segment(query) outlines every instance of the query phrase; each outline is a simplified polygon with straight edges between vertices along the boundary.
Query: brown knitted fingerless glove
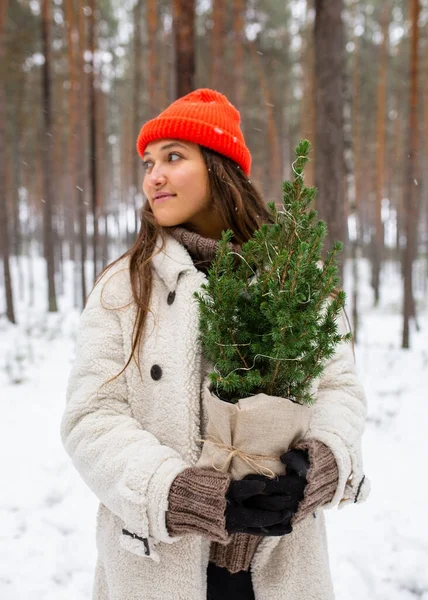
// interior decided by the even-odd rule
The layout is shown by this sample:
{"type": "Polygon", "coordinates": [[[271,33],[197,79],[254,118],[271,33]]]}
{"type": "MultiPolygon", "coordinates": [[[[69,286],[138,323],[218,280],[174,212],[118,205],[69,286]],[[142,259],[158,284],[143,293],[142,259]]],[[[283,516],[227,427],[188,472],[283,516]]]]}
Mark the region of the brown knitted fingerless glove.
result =
{"type": "MultiPolygon", "coordinates": [[[[336,491],[338,480],[338,468],[333,454],[327,446],[316,440],[309,440],[295,445],[293,449],[307,450],[309,456],[310,464],[304,496],[292,521],[293,525],[301,521],[321,506],[331,501],[336,491]]],[[[255,552],[260,542],[263,538],[256,536],[240,533],[230,535],[230,541],[227,545],[215,543],[211,544],[210,555],[210,560],[218,566],[226,568],[232,573],[248,570],[255,552]]]]}
{"type": "Polygon", "coordinates": [[[309,457],[310,466],[307,478],[307,484],[304,492],[304,496],[292,521],[292,526],[300,522],[319,507],[328,503],[332,500],[336,491],[339,477],[337,464],[334,456],[330,449],[324,444],[317,440],[303,441],[294,446],[293,449],[299,450],[307,450],[309,457]]]}
{"type": "Polygon", "coordinates": [[[206,537],[213,541],[224,542],[229,538],[225,526],[226,494],[231,478],[226,474],[220,473],[206,469],[201,469],[192,467],[185,470],[176,477],[171,486],[169,494],[169,506],[166,516],[167,528],[171,535],[181,535],[187,533],[197,533],[206,537]]]}
{"type": "Polygon", "coordinates": [[[230,536],[230,540],[227,545],[216,543],[212,543],[210,549],[210,561],[221,567],[226,568],[229,572],[234,573],[241,571],[246,571],[249,569],[252,559],[259,544],[264,539],[260,536],[257,536],[244,533],[234,533],[230,536]]]}

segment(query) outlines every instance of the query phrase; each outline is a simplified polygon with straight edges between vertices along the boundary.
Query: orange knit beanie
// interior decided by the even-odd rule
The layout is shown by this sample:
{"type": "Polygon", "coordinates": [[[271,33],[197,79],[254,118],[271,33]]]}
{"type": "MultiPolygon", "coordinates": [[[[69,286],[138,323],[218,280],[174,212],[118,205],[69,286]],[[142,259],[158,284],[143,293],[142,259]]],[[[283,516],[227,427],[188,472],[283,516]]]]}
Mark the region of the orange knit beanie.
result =
{"type": "Polygon", "coordinates": [[[233,160],[249,175],[251,166],[251,155],[246,145],[240,126],[240,115],[238,111],[228,100],[225,96],[218,92],[210,89],[198,89],[175,101],[158,116],[143,125],[137,140],[137,151],[142,157],[146,147],[150,142],[161,139],[178,139],[195,143],[213,150],[233,160]]]}

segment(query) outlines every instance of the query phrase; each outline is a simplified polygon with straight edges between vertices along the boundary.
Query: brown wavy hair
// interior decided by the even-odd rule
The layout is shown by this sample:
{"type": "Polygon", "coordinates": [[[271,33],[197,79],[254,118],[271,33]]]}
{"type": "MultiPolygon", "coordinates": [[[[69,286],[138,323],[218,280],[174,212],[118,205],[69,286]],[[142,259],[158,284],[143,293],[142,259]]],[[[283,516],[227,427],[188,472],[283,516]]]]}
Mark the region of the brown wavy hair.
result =
{"type": "MultiPolygon", "coordinates": [[[[264,223],[273,222],[265,202],[257,188],[234,161],[207,148],[200,146],[208,174],[208,185],[213,204],[213,209],[218,211],[227,228],[234,232],[232,242],[241,245],[250,239],[256,230],[264,223]]],[[[123,373],[133,358],[139,367],[139,356],[140,344],[149,307],[152,289],[152,277],[151,260],[155,253],[156,240],[161,237],[162,243],[156,254],[161,252],[165,245],[168,227],[159,226],[147,199],[142,208],[140,227],[138,235],[134,245],[105,269],[100,275],[97,281],[113,266],[125,257],[129,257],[129,265],[132,294],[137,310],[133,331],[133,337],[131,353],[124,367],[116,377],[123,373]]]]}

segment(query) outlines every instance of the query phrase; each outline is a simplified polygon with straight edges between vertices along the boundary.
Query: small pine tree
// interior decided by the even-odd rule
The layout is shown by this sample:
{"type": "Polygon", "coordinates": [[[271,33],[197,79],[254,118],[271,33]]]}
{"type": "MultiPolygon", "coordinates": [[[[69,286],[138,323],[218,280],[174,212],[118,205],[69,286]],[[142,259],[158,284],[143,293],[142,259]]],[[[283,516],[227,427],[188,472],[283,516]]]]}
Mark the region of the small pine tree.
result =
{"type": "Polygon", "coordinates": [[[219,398],[234,404],[241,398],[262,392],[270,395],[289,398],[302,404],[312,404],[314,400],[310,393],[311,381],[322,374],[324,362],[333,355],[338,343],[352,339],[350,332],[343,336],[338,333],[337,319],[345,303],[345,292],[333,293],[340,282],[336,258],[343,245],[337,241],[322,263],[321,250],[327,227],[309,207],[316,193],[315,188],[304,187],[303,170],[309,159],[310,143],[303,139],[296,148],[296,159],[293,165],[294,179],[283,183],[283,207],[278,211],[274,203],[267,204],[273,221],[261,226],[243,246],[238,258],[231,245],[233,232],[228,230],[223,233],[216,255],[208,274],[208,281],[196,295],[200,309],[200,335],[204,353],[215,366],[209,377],[219,398]]]}

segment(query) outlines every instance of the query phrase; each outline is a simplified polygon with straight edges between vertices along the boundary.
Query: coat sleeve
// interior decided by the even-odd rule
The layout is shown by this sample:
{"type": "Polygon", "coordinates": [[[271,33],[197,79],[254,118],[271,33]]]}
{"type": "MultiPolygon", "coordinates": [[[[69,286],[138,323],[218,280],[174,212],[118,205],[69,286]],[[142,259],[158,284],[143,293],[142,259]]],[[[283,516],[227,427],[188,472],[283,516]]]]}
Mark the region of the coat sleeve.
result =
{"type": "MultiPolygon", "coordinates": [[[[337,462],[339,477],[336,491],[331,501],[323,507],[330,508],[338,505],[342,507],[348,503],[361,502],[368,496],[370,485],[363,471],[361,443],[361,439],[365,426],[367,405],[364,391],[356,373],[354,357],[351,343],[341,343],[337,348],[335,354],[328,362],[320,379],[316,400],[313,407],[313,413],[306,438],[320,441],[330,448],[337,462]]],[[[347,332],[346,322],[343,313],[339,321],[339,331],[343,334],[347,332]]]]}
{"type": "MultiPolygon", "coordinates": [[[[148,539],[170,543],[174,540],[169,536],[166,526],[166,515],[169,489],[174,478],[188,466],[177,452],[170,447],[163,445],[132,416],[128,399],[126,380],[126,372],[116,377],[123,368],[128,357],[124,356],[122,329],[119,319],[120,310],[107,308],[101,298],[103,283],[102,279],[94,289],[81,316],[79,328],[76,360],[69,379],[67,393],[67,402],[61,425],[61,434],[64,445],[80,475],[102,503],[122,520],[124,529],[129,533],[120,542],[134,553],[150,555],[148,539]]],[[[113,288],[129,285],[129,275],[118,277],[113,288]]]]}

